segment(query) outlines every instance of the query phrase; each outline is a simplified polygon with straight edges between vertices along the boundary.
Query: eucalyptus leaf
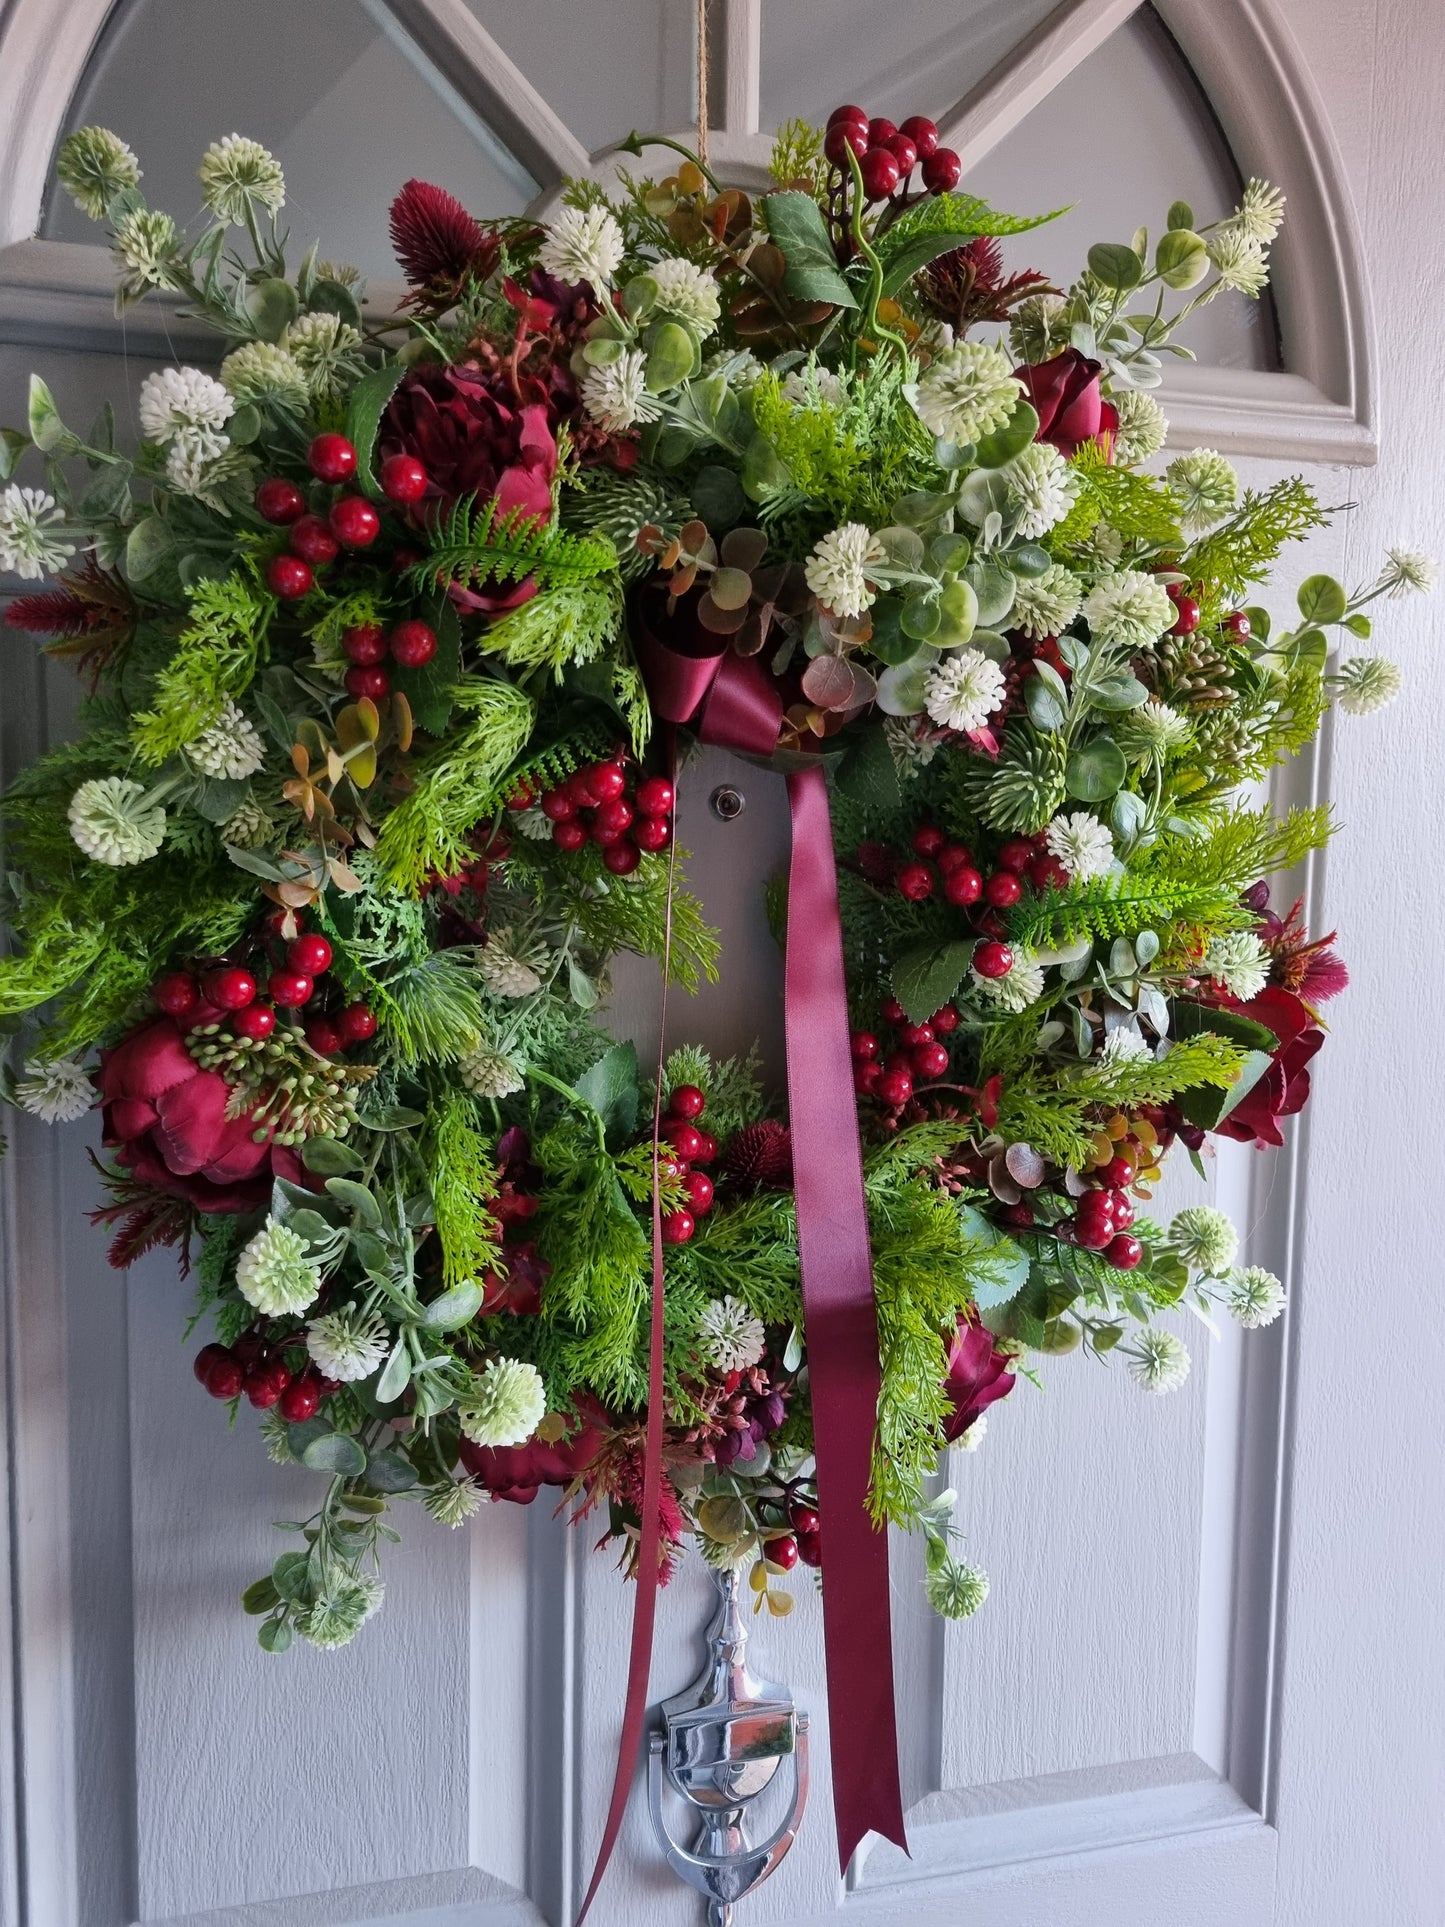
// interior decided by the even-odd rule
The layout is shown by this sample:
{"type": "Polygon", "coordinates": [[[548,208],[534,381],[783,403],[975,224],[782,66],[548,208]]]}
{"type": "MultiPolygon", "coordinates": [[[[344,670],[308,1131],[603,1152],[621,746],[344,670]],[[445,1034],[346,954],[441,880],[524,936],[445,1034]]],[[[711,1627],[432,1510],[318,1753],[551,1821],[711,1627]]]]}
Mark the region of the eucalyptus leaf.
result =
{"type": "Polygon", "coordinates": [[[173,551],[172,537],[166,525],[158,516],[152,514],[141,517],[130,530],[125,549],[125,573],[130,581],[140,581],[154,573],[173,551]]]}
{"type": "Polygon", "coordinates": [[[330,1433],[314,1439],[307,1445],[302,1455],[302,1463],[309,1469],[344,1477],[359,1476],[366,1468],[366,1454],[354,1438],[340,1433],[330,1433]]]}
{"type": "Polygon", "coordinates": [[[1308,625],[1328,625],[1342,621],[1347,611],[1347,596],[1343,585],[1327,574],[1313,574],[1301,583],[1297,592],[1297,602],[1301,614],[1308,625]]]}
{"type": "Polygon", "coordinates": [[[1069,795],[1085,802],[1102,801],[1114,795],[1120,788],[1127,774],[1127,765],[1123,754],[1111,738],[1100,736],[1070,753],[1065,769],[1065,785],[1069,795]]]}
{"type": "Polygon", "coordinates": [[[410,1354],[404,1341],[399,1339],[394,1346],[376,1382],[374,1393],[377,1404],[384,1405],[393,1403],[401,1397],[411,1379],[412,1364],[410,1354]]]}
{"type": "Polygon", "coordinates": [[[271,1581],[278,1598],[289,1601],[300,1599],[308,1589],[309,1571],[309,1554],[298,1550],[291,1550],[280,1554],[273,1566],[271,1581]]]}
{"type": "Polygon", "coordinates": [[[258,1629],[258,1642],[264,1650],[274,1654],[282,1654],[288,1650],[292,1642],[292,1631],[289,1623],[283,1619],[266,1619],[258,1629]]]}
{"type": "Polygon", "coordinates": [[[1137,933],[1133,941],[1134,951],[1139,965],[1144,968],[1154,961],[1160,951],[1160,939],[1152,929],[1144,929],[1137,933]]]}
{"type": "Polygon", "coordinates": [[[282,1600],[271,1576],[267,1575],[246,1588],[241,1597],[242,1610],[249,1615],[257,1616],[269,1614],[282,1600]]]}
{"type": "Polygon", "coordinates": [[[878,708],[884,715],[907,716],[919,714],[924,710],[927,677],[936,660],[932,651],[925,651],[906,662],[886,669],[879,678],[875,700],[878,708]]]}
{"type": "Polygon", "coordinates": [[[1139,284],[1144,275],[1144,262],[1133,248],[1119,244],[1099,243],[1089,249],[1087,259],[1090,272],[1106,287],[1118,292],[1127,292],[1139,284]]]}
{"type": "Polygon", "coordinates": [[[457,1329],[470,1321],[481,1307],[485,1295],[482,1285],[474,1280],[467,1280],[448,1290],[425,1307],[421,1325],[428,1331],[443,1331],[457,1329]]]}
{"type": "Polygon", "coordinates": [[[363,1224],[374,1229],[380,1227],[383,1222],[382,1212],[375,1196],[366,1186],[342,1176],[327,1177],[325,1188],[328,1193],[349,1210],[358,1214],[363,1224]]]}
{"type": "Polygon", "coordinates": [[[1149,692],[1143,683],[1130,674],[1122,673],[1105,677],[1089,686],[1089,698],[1097,707],[1112,711],[1126,711],[1140,706],[1148,700],[1149,692]]]}
{"type": "Polygon", "coordinates": [[[1021,397],[1008,419],[998,430],[981,438],[977,444],[976,467],[985,470],[999,469],[1011,461],[1033,442],[1038,431],[1040,418],[1031,403],[1021,397]]]}
{"type": "Polygon", "coordinates": [[[28,401],[28,426],[31,440],[44,454],[62,456],[76,453],[81,445],[77,437],[64,426],[48,385],[39,375],[31,374],[28,401]]]}
{"type": "Polygon", "coordinates": [[[423,1113],[402,1106],[394,1105],[366,1111],[359,1116],[358,1121],[362,1128],[370,1131],[387,1132],[403,1131],[416,1128],[426,1121],[423,1113]]]}
{"type": "Polygon", "coordinates": [[[13,476],[23,453],[31,444],[29,437],[12,428],[0,428],[0,482],[6,482],[13,476]]]}
{"type": "Polygon", "coordinates": [[[1036,677],[1031,677],[1024,685],[1025,705],[1030,719],[1037,728],[1047,733],[1056,732],[1063,727],[1065,720],[1065,710],[1048,687],[1036,677]]]}
{"type": "Polygon", "coordinates": [[[366,1481],[379,1492],[403,1492],[417,1485],[417,1475],[413,1466],[401,1454],[385,1450],[373,1451],[366,1463],[366,1481]]]}
{"type": "Polygon", "coordinates": [[[269,343],[279,342],[285,330],[299,313],[299,299],[295,288],[287,281],[277,278],[268,278],[248,287],[244,300],[245,311],[258,337],[269,343]]]}
{"type": "Polygon", "coordinates": [[[309,310],[334,314],[361,333],[365,325],[360,305],[353,290],[344,283],[328,278],[320,278],[315,283],[309,296],[309,310]]]}
{"type": "Polygon", "coordinates": [[[301,1153],[302,1162],[308,1170],[324,1175],[342,1175],[364,1169],[364,1161],[355,1150],[335,1139],[323,1136],[313,1136],[304,1141],[301,1153]]]}

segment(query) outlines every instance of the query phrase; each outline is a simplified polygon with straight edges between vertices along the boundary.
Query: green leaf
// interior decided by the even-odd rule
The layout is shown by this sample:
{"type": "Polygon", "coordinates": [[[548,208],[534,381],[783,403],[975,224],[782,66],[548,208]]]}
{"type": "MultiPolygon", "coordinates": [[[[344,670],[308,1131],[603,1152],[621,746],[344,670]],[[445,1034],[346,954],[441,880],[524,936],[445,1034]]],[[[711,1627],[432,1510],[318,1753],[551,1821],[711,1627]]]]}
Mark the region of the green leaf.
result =
{"type": "Polygon", "coordinates": [[[1225,1119],[1271,1068],[1273,1061],[1272,1053],[1264,1050],[1252,1050],[1246,1055],[1237,1082],[1225,1088],[1206,1086],[1194,1087],[1179,1094],[1176,1100],[1187,1121],[1204,1129],[1212,1129],[1225,1119]]]}
{"type": "Polygon", "coordinates": [[[245,311],[260,339],[273,343],[279,342],[287,326],[296,319],[299,309],[299,300],[296,290],[288,281],[270,277],[248,288],[244,301],[245,311]]]}
{"type": "Polygon", "coordinates": [[[467,1280],[447,1291],[426,1306],[421,1323],[429,1331],[443,1331],[456,1329],[466,1324],[475,1316],[483,1301],[484,1293],[482,1285],[474,1280],[467,1280]]]}
{"type": "Polygon", "coordinates": [[[1102,678],[1098,683],[1089,685],[1088,697],[1097,707],[1113,711],[1124,711],[1143,705],[1148,699],[1149,692],[1143,683],[1130,674],[1123,673],[1102,678]]]}
{"type": "Polygon", "coordinates": [[[393,392],[408,370],[402,363],[392,362],[363,376],[352,391],[348,401],[345,434],[357,451],[356,481],[365,493],[375,499],[380,499],[381,491],[373,470],[373,458],[380,421],[393,392]]]}
{"type": "Polygon", "coordinates": [[[923,1024],[950,999],[965,975],[972,957],[973,946],[971,942],[953,941],[921,947],[906,953],[893,964],[892,988],[913,1023],[923,1024]]]}
{"type": "Polygon", "coordinates": [[[40,375],[32,374],[29,382],[28,421],[30,436],[36,447],[48,455],[67,455],[75,453],[81,447],[78,438],[64,426],[50,390],[40,375]]]}
{"type": "Polygon", "coordinates": [[[649,328],[644,377],[646,390],[652,394],[661,394],[678,386],[694,372],[697,350],[693,337],[678,321],[668,320],[649,328]]]}
{"type": "Polygon", "coordinates": [[[172,537],[164,522],[157,515],[145,515],[135,524],[128,535],[125,552],[125,573],[130,581],[140,581],[153,573],[173,551],[172,537]]]}
{"type": "Polygon", "coordinates": [[[1045,732],[1054,732],[1062,728],[1065,720],[1065,711],[1051,690],[1037,677],[1031,677],[1025,684],[1025,703],[1029,717],[1036,727],[1045,732]]]}
{"type": "Polygon", "coordinates": [[[383,1405],[392,1403],[401,1397],[411,1379],[411,1358],[404,1340],[398,1339],[381,1371],[375,1387],[375,1396],[377,1403],[383,1405]]]}
{"type": "Polygon", "coordinates": [[[309,1244],[319,1244],[330,1241],[336,1229],[316,1211],[303,1208],[288,1213],[285,1221],[288,1227],[309,1244]]]}
{"type": "Polygon", "coordinates": [[[258,1629],[258,1640],[263,1649],[274,1654],[281,1654],[288,1650],[292,1642],[292,1630],[286,1619],[268,1619],[258,1629]]]}
{"type": "Polygon", "coordinates": [[[886,738],[880,729],[869,729],[841,758],[836,768],[836,784],[844,795],[870,809],[886,812],[901,808],[902,796],[897,770],[886,738]]]}
{"type": "Polygon", "coordinates": [[[969,1293],[979,1310],[993,1309],[1008,1303],[1015,1298],[1029,1278],[1030,1264],[1029,1256],[971,1205],[959,1204],[957,1210],[966,1237],[988,1247],[986,1262],[989,1268],[988,1277],[969,1276],[969,1293]]]}
{"type": "Polygon", "coordinates": [[[810,195],[796,189],[764,195],[759,205],[770,239],[780,248],[786,260],[783,289],[797,300],[820,302],[851,309],[858,307],[854,293],[838,268],[835,252],[820,208],[810,195]]]}
{"type": "Polygon", "coordinates": [[[1173,1035],[1181,1039],[1208,1033],[1219,1035],[1250,1050],[1271,1052],[1279,1046],[1276,1034],[1255,1020],[1235,1011],[1200,1004],[1191,1000],[1178,999],[1171,1005],[1173,1035]]]}
{"type": "Polygon", "coordinates": [[[366,1468],[366,1455],[355,1439],[340,1433],[332,1433],[310,1440],[302,1455],[302,1463],[309,1469],[346,1477],[359,1476],[366,1468]]]}
{"type": "Polygon", "coordinates": [[[408,1490],[417,1484],[417,1475],[410,1463],[398,1453],[383,1450],[373,1452],[367,1461],[366,1472],[367,1483],[380,1492],[399,1492],[408,1490]]]}
{"type": "Polygon", "coordinates": [[[309,1554],[303,1551],[293,1550],[282,1553],[275,1562],[271,1577],[271,1582],[279,1598],[288,1601],[294,1601],[302,1597],[307,1589],[309,1574],[309,1554]]]}
{"type": "Polygon", "coordinates": [[[1169,206],[1166,216],[1166,226],[1168,230],[1190,229],[1194,228],[1194,216],[1192,208],[1188,202],[1181,200],[1175,200],[1169,206]]]}
{"type": "Polygon", "coordinates": [[[333,313],[359,331],[364,328],[364,318],[354,291],[343,283],[326,278],[316,280],[309,299],[309,310],[333,313]]]}
{"type": "Polygon", "coordinates": [[[8,481],[13,475],[24,452],[31,444],[28,436],[13,428],[0,428],[0,482],[8,481]]]}
{"type": "Polygon", "coordinates": [[[307,1139],[302,1147],[301,1160],[308,1170],[324,1175],[343,1175],[364,1168],[364,1160],[350,1147],[332,1138],[318,1136],[307,1139]]]}
{"type": "Polygon", "coordinates": [[[289,1449],[295,1461],[303,1462],[306,1449],[314,1439],[331,1436],[333,1429],[330,1420],[318,1415],[306,1421],[288,1426],[286,1435],[289,1449]]]}
{"type": "Polygon", "coordinates": [[[579,1096],[597,1112],[609,1134],[629,1135],[636,1125],[638,1106],[637,1076],[638,1072],[636,1047],[630,1041],[612,1046],[592,1067],[577,1080],[575,1087],[579,1096]]]}
{"type": "Polygon", "coordinates": [[[1311,627],[1298,631],[1286,649],[1282,644],[1280,652],[1293,666],[1310,666],[1322,670],[1327,662],[1329,645],[1325,632],[1318,628],[1311,627]]]}
{"type": "Polygon", "coordinates": [[[1325,625],[1340,622],[1346,614],[1347,598],[1345,589],[1336,579],[1326,574],[1316,574],[1304,579],[1297,592],[1297,603],[1304,620],[1312,625],[1325,625]]]}
{"type": "Polygon", "coordinates": [[[130,501],[130,468],[125,462],[106,465],[80,498],[76,511],[77,517],[86,523],[95,523],[114,515],[130,501]]]}
{"type": "Polygon", "coordinates": [[[405,1131],[419,1127],[426,1121],[424,1114],[401,1106],[389,1106],[363,1112],[357,1120],[363,1129],[381,1132],[405,1131]]]}
{"type": "Polygon", "coordinates": [[[226,423],[226,435],[232,444],[238,446],[248,445],[256,440],[261,430],[261,413],[254,404],[247,403],[236,409],[226,423]]]}
{"type": "Polygon", "coordinates": [[[380,1207],[374,1195],[366,1186],[341,1176],[327,1178],[325,1189],[328,1193],[349,1209],[359,1214],[363,1224],[373,1228],[379,1227],[383,1221],[380,1207]]]}
{"type": "Polygon", "coordinates": [[[1243,611],[1251,625],[1251,640],[1256,643],[1265,643],[1270,636],[1272,625],[1271,618],[1268,610],[1261,605],[1250,605],[1243,611]]]}
{"type": "Polygon", "coordinates": [[[1089,249],[1087,259],[1090,272],[1106,287],[1119,292],[1127,292],[1139,284],[1144,275],[1144,264],[1133,248],[1121,244],[1099,243],[1089,249]]]}
{"type": "Polygon", "coordinates": [[[979,440],[976,453],[976,467],[986,470],[997,469],[1011,461],[1033,442],[1039,427],[1039,416],[1031,404],[1022,397],[1016,404],[1010,417],[999,429],[979,440]]]}
{"type": "Polygon", "coordinates": [[[246,1588],[241,1597],[243,1611],[249,1615],[258,1616],[270,1613],[282,1601],[272,1577],[267,1575],[246,1588]]]}
{"type": "Polygon", "coordinates": [[[1065,770],[1065,781],[1068,794],[1082,801],[1093,802],[1102,801],[1114,795],[1122,785],[1127,774],[1127,764],[1123,753],[1110,738],[1101,736],[1071,752],[1065,770]]]}

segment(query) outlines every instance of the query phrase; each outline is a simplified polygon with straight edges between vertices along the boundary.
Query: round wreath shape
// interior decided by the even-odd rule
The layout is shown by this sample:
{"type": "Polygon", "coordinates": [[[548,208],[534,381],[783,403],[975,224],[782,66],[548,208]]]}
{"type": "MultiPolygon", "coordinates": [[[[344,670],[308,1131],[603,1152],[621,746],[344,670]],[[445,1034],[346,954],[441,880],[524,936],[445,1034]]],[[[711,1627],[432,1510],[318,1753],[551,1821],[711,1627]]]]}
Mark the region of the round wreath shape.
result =
{"type": "Polygon", "coordinates": [[[207,226],[191,237],[143,200],[136,157],[100,127],[66,140],[60,181],[112,234],[122,303],[161,290],[218,329],[219,371],[167,367],[141,384],[135,453],[118,449],[109,413],[82,437],[36,378],[27,428],[0,441],[0,569],[59,577],[6,612],[89,682],[81,733],[19,777],[5,801],[9,1101],[52,1123],[100,1106],[115,1265],[165,1242],[192,1259],[211,1335],[193,1368],[218,1403],[256,1408],[269,1456],[328,1477],[317,1511],[243,1601],[267,1650],[345,1644],[379,1605],[388,1509],[414,1499],[444,1525],[554,1487],[636,1566],[645,1539],[668,1574],[688,1539],[782,1615],[796,1565],[828,1571],[829,1515],[817,1502],[809,1341],[800,1290],[794,1137],[755,1064],[676,1048],[655,1084],[600,1017],[616,952],[657,956],[683,992],[716,970],[717,947],[673,845],[677,774],[654,712],[670,673],[742,677],[773,706],[763,753],[779,770],[827,775],[878,1335],[872,1516],[924,1534],[927,1595],[942,1614],[972,1614],[988,1591],[928,1483],[947,1444],[973,1448],[1035,1354],[1116,1354],[1145,1392],[1169,1392],[1190,1370],[1177,1310],[1269,1324],[1284,1296],[1208,1204],[1155,1222],[1147,1200],[1177,1140],[1201,1166],[1212,1134],[1269,1145],[1301,1104],[1343,963],[1269,881],[1326,839],[1324,808],[1276,813],[1239,793],[1313,738],[1330,704],[1363,715],[1395,694],[1393,663],[1332,648],[1370,633],[1367,605],[1430,584],[1430,564],[1401,549],[1359,590],[1313,575],[1286,629],[1249,600],[1285,546],[1325,520],[1301,479],[1252,491],[1210,450],[1166,456],[1158,373],[1188,313],[1223,292],[1259,297],[1283,202],[1260,181],[1211,226],[1176,202],[1159,237],[1095,246],[1067,291],[1003,264],[1000,240],[1032,228],[957,190],[958,165],[923,119],[896,130],[851,108],[778,137],[772,191],[750,198],[683,154],[667,176],[569,183],[552,222],[483,221],[425,182],[402,187],[390,223],[409,292],[399,314],[369,309],[354,271],[307,254],[287,268],[282,170],[260,145],[232,135],[201,160],[207,226]],[[665,1255],[664,1409],[648,1411],[653,1202],[665,1255]],[[648,1419],[662,1435],[656,1518],[643,1517],[648,1419]]]}

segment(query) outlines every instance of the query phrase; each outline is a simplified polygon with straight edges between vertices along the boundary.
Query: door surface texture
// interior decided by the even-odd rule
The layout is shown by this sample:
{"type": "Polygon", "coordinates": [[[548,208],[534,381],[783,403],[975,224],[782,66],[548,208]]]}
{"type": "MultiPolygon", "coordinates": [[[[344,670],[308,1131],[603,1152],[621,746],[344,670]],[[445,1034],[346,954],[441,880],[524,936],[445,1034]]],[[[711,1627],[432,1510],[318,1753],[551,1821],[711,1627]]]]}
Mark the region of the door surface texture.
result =
{"type": "MultiPolygon", "coordinates": [[[[1208,1182],[1291,1292],[1288,1316],[1248,1345],[1187,1330],[1195,1371],[1173,1400],[1143,1400],[1122,1371],[1048,1359],[976,1451],[947,1466],[969,1551],[993,1582],[984,1612],[954,1627],[929,1614],[914,1546],[893,1546],[894,1655],[912,1857],[874,1843],[839,1880],[826,1771],[794,1852],[738,1922],[1085,1927],[1425,1927],[1445,1920],[1445,1680],[1438,1639],[1445,1518],[1436,1416],[1445,1360],[1438,1277],[1442,1032],[1431,1007],[1445,822],[1441,607],[1417,600],[1391,629],[1408,692],[1391,711],[1281,775],[1288,801],[1331,791],[1344,830],[1308,882],[1313,926],[1338,930],[1352,976],[1305,1125],[1270,1163],[1227,1145],[1208,1182]]],[[[573,1919],[601,1829],[619,1732],[631,1596],[587,1526],[499,1503],[457,1533],[405,1509],[382,1614],[343,1652],[262,1653],[235,1598],[275,1555],[273,1520],[296,1517],[298,1469],[271,1465],[244,1406],[235,1437],[192,1378],[182,1337],[192,1292],[166,1251],[119,1275],[107,1268],[86,1122],[52,1130],[19,1116],[0,1174],[8,1588],[0,1596],[10,1664],[0,1674],[0,1927],[518,1927],[573,1919]]],[[[1303,471],[1339,515],[1288,559],[1293,572],[1363,577],[1386,542],[1445,552],[1441,93],[1445,11],[1425,0],[711,0],[712,164],[755,184],[778,121],[859,99],[874,113],[932,115],[965,158],[965,186],[1012,211],[1072,210],[1009,248],[1009,263],[1068,279],[1090,241],[1123,238],[1179,196],[1214,218],[1257,173],[1290,198],[1271,300],[1208,307],[1162,392],[1171,446],[1221,449],[1252,485],[1303,471]]],[[[479,212],[547,211],[565,173],[609,173],[608,148],[635,127],[685,135],[696,123],[692,0],[0,0],[0,421],[22,418],[32,368],[76,420],[115,398],[124,430],[148,369],[215,354],[205,335],[154,299],[113,319],[108,257],[48,175],[59,138],[92,121],[115,127],[140,154],[153,204],[190,213],[200,150],[233,127],[268,144],[285,165],[292,236],[387,283],[386,204],[409,176],[438,181],[479,212]]],[[[727,1052],[758,1041],[781,1077],[782,973],[757,886],[788,847],[783,785],[712,750],[689,776],[680,835],[725,954],[722,984],[671,1005],[669,1034],[727,1052]],[[704,800],[723,781],[747,798],[736,821],[718,821],[704,800]]],[[[75,679],[0,630],[0,760],[7,778],[68,729],[75,679]]],[[[677,1927],[700,1916],[657,1853],[635,1797],[595,1927],[677,1927]]],[[[828,1757],[818,1598],[801,1586],[797,1613],[757,1631],[760,1656],[811,1711],[815,1760],[828,1757]]],[[[710,1583],[695,1562],[661,1595],[652,1697],[692,1677],[710,1583]]],[[[655,1048],[658,982],[636,964],[614,982],[613,1028],[655,1048]]],[[[1204,1196],[1186,1165],[1165,1202],[1204,1196]]]]}

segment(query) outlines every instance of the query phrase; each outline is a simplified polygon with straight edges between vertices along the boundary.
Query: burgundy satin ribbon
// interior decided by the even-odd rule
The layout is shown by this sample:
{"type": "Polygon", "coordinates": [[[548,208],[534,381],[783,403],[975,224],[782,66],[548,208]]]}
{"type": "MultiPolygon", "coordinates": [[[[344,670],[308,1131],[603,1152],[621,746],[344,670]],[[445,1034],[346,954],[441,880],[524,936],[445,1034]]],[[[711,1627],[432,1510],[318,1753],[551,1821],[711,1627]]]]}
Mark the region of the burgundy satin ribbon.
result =
{"type": "MultiPolygon", "coordinates": [[[[896,1744],[887,1533],[873,1527],[867,1501],[880,1375],[871,1256],[849,1041],[842,930],[825,779],[820,766],[788,775],[793,834],[785,969],[786,1046],[801,1273],[821,1511],[825,1520],[824,1637],[839,1868],[845,1868],[864,1834],[875,1830],[907,1850],[896,1744]]],[[[671,723],[689,723],[707,743],[768,759],[777,746],[783,699],[757,659],[719,653],[685,654],[658,641],[640,621],[633,641],[655,713],[671,723]]],[[[602,1845],[578,1924],[589,1908],[618,1837],[645,1713],[657,1587],[656,1521],[650,1509],[645,1517],[620,1757],[602,1845]]],[[[661,1486],[662,1391],[661,1392],[662,1258],[654,1185],[653,1367],[644,1463],[644,1506],[661,1486]]]]}

